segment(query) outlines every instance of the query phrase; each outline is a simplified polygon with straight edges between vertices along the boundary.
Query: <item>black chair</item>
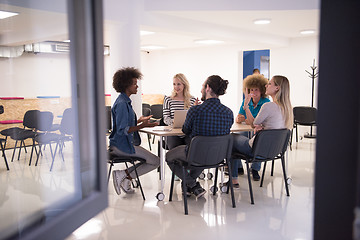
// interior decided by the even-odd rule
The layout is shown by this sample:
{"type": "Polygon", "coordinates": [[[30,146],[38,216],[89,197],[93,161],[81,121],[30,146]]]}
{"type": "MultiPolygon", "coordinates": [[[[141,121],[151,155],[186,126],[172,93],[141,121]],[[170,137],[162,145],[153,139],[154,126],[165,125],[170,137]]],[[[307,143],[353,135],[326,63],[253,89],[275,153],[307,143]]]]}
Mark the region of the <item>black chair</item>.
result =
{"type": "Polygon", "coordinates": [[[127,169],[128,169],[128,167],[127,163],[131,163],[134,167],[136,169],[134,169],[136,176],[136,186],[133,183],[133,187],[139,187],[140,188],[143,199],[144,201],[145,199],[145,197],[141,184],[137,171],[137,167],[146,162],[146,160],[138,157],[121,156],[114,154],[109,148],[109,157],[108,162],[110,165],[109,171],[108,174],[108,182],[109,182],[111,171],[114,164],[120,163],[124,163],[127,169]]]}
{"type": "MultiPolygon", "coordinates": [[[[39,114],[38,118],[38,122],[36,130],[37,134],[34,139],[35,143],[38,143],[38,151],[35,150],[35,151],[37,155],[37,159],[35,165],[36,167],[39,159],[39,157],[42,153],[41,147],[46,145],[47,144],[49,145],[52,159],[53,162],[54,160],[58,145],[60,135],[52,132],[53,126],[53,113],[51,112],[45,111],[41,111],[39,114]],[[55,149],[53,152],[52,145],[54,142],[56,145],[55,149]]],[[[33,148],[37,148],[36,147],[36,146],[34,143],[33,148]]]]}
{"type": "MultiPolygon", "coordinates": [[[[187,156],[187,161],[175,160],[174,164],[182,165],[183,172],[183,176],[185,176],[185,171],[196,168],[205,169],[216,168],[215,175],[214,185],[212,189],[215,196],[217,188],[216,187],[218,175],[218,167],[228,166],[231,171],[230,160],[232,149],[232,145],[233,139],[231,135],[216,136],[195,136],[191,141],[187,156]]],[[[186,182],[184,179],[182,182],[182,187],[184,206],[185,215],[187,215],[188,211],[186,189],[186,182]]],[[[231,192],[232,204],[233,209],[236,207],[235,202],[234,193],[231,174],[229,176],[229,183],[231,192]]],[[[175,173],[173,171],[171,181],[169,201],[172,201],[172,196],[173,192],[174,182],[175,173]]]]}
{"type": "MultiPolygon", "coordinates": [[[[153,114],[152,118],[156,120],[162,121],[163,115],[163,105],[161,104],[154,104],[150,106],[151,112],[152,116],[153,114]]],[[[155,140],[155,136],[154,134],[153,141],[153,145],[155,140]]]]}
{"type": "MultiPolygon", "coordinates": [[[[254,202],[250,173],[249,175],[250,169],[249,164],[255,162],[264,162],[260,185],[262,188],[266,165],[267,161],[272,161],[273,164],[275,159],[281,159],[284,180],[287,196],[290,196],[287,181],[287,177],[285,167],[285,160],[284,155],[287,149],[289,143],[290,135],[290,129],[272,129],[270,130],[263,130],[257,133],[254,140],[252,150],[252,155],[247,155],[237,152],[233,152],[232,158],[237,159],[244,159],[246,162],[248,180],[251,202],[252,205],[254,202]]],[[[273,165],[272,170],[273,172],[273,165]]]]}
{"type": "MultiPolygon", "coordinates": [[[[8,171],[9,169],[9,168],[5,153],[5,144],[3,146],[3,141],[4,143],[7,141],[4,139],[0,138],[0,145],[2,153],[2,155],[4,158],[5,163],[7,168],[8,171]]],[[[2,105],[0,105],[0,114],[4,113],[4,109],[2,105]]]]}
{"type": "MultiPolygon", "coordinates": [[[[143,102],[142,109],[142,115],[145,116],[149,116],[151,115],[151,111],[150,106],[149,104],[144,104],[143,102]],[[149,107],[146,106],[148,105],[149,107]]],[[[147,134],[148,142],[150,151],[152,150],[151,145],[151,135],[149,134],[147,134]]]]}
{"type": "MultiPolygon", "coordinates": [[[[14,157],[17,146],[17,143],[20,141],[19,151],[18,156],[18,160],[20,159],[20,155],[22,147],[23,146],[26,152],[25,140],[28,139],[32,139],[34,146],[34,137],[36,136],[36,132],[35,130],[37,127],[38,120],[38,116],[40,112],[39,110],[29,110],[24,114],[23,123],[24,128],[22,129],[14,128],[6,129],[1,132],[3,135],[5,130],[9,130],[7,132],[11,138],[11,139],[15,140],[15,144],[14,149],[12,156],[12,162],[14,157]]],[[[32,154],[33,156],[33,151],[31,151],[29,165],[31,164],[32,154]]]]}
{"type": "Polygon", "coordinates": [[[159,120],[163,117],[163,105],[161,104],[154,104],[150,106],[151,112],[153,118],[159,120]]]}
{"type": "MultiPolygon", "coordinates": [[[[73,141],[73,137],[76,131],[75,118],[75,113],[73,109],[74,108],[68,108],[64,110],[60,125],[60,135],[58,148],[61,155],[63,162],[64,160],[63,149],[65,146],[65,142],[71,142],[73,141]]],[[[50,170],[51,171],[53,167],[54,159],[51,165],[50,170]]]]}
{"type": "Polygon", "coordinates": [[[111,118],[112,120],[111,115],[112,115],[111,110],[111,106],[106,106],[106,110],[107,122],[107,133],[111,133],[112,129],[112,122],[111,118]]]}
{"type": "Polygon", "coordinates": [[[149,110],[151,105],[147,103],[142,103],[142,108],[149,108],[149,110]]]}
{"type": "Polygon", "coordinates": [[[304,137],[314,137],[316,136],[312,134],[312,127],[316,125],[316,121],[317,109],[313,107],[299,106],[300,107],[295,107],[293,108],[294,118],[294,127],[296,131],[296,142],[298,142],[298,130],[297,126],[299,125],[310,126],[311,128],[311,134],[304,137]]]}

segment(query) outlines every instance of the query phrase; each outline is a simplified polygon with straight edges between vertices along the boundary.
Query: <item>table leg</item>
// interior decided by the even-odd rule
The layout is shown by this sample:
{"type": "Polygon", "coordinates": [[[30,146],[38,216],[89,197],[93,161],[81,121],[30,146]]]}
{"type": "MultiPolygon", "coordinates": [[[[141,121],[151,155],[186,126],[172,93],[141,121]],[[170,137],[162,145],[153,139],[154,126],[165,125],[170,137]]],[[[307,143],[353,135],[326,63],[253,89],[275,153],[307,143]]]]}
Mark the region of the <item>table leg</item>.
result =
{"type": "Polygon", "coordinates": [[[160,137],[160,143],[159,141],[160,147],[159,146],[160,154],[160,179],[159,192],[156,197],[159,201],[162,201],[165,197],[164,192],[163,194],[165,179],[165,166],[164,168],[165,160],[165,150],[163,147],[165,144],[165,137],[161,136],[160,137]]]}

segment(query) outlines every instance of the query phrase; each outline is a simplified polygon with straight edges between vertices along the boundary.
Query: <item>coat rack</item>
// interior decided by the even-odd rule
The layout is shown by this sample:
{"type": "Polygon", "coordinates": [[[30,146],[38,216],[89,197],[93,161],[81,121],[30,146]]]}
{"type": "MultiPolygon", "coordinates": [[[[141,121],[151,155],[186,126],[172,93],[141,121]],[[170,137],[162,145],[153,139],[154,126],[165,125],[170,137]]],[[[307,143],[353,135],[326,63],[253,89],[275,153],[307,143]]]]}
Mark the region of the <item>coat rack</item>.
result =
{"type": "MultiPolygon", "coordinates": [[[[317,67],[316,65],[315,67],[315,58],[313,61],[313,66],[310,66],[310,67],[312,70],[311,74],[309,71],[305,70],[309,75],[309,76],[312,80],[312,90],[311,107],[315,106],[314,105],[314,86],[315,78],[319,77],[318,76],[318,72],[315,72],[317,67]]],[[[316,135],[313,135],[312,130],[312,124],[311,127],[310,135],[308,134],[304,135],[304,137],[309,138],[316,138],[316,135]]]]}

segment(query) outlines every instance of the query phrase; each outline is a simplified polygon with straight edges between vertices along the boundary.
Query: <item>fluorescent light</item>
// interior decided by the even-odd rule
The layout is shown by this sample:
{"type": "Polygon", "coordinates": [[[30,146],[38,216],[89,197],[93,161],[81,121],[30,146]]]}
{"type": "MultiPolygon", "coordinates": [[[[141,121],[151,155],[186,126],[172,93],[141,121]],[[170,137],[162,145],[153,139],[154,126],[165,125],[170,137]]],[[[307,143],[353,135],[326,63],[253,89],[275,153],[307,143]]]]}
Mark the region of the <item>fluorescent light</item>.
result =
{"type": "Polygon", "coordinates": [[[257,19],[253,21],[254,24],[261,25],[268,24],[272,21],[269,19],[257,19]]]}
{"type": "Polygon", "coordinates": [[[155,45],[147,45],[145,46],[141,46],[141,49],[144,50],[154,50],[161,49],[165,48],[165,46],[155,45]]]}
{"type": "Polygon", "coordinates": [[[217,40],[207,39],[203,39],[201,40],[194,40],[195,43],[204,44],[217,44],[224,43],[224,41],[217,40]]]}
{"type": "Polygon", "coordinates": [[[0,19],[3,19],[18,15],[18,13],[3,11],[0,10],[0,19]]]}
{"type": "Polygon", "coordinates": [[[141,36],[150,35],[155,33],[156,32],[146,31],[141,30],[140,33],[141,36]]]}
{"type": "Polygon", "coordinates": [[[311,29],[307,29],[309,30],[303,30],[299,32],[304,35],[313,34],[315,33],[315,30],[311,29]]]}

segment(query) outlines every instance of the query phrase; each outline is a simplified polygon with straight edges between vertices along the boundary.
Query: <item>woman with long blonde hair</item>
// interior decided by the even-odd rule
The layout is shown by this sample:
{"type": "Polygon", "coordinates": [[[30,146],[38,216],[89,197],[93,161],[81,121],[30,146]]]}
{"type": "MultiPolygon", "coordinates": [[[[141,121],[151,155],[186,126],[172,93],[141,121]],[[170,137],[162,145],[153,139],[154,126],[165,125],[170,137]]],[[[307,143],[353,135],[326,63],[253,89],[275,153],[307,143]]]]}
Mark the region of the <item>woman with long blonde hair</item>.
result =
{"type": "MultiPolygon", "coordinates": [[[[173,90],[171,96],[165,96],[163,106],[163,120],[165,124],[170,126],[173,124],[174,114],[174,110],[181,110],[188,109],[195,104],[196,100],[190,93],[190,86],[188,81],[184,74],[178,72],[173,78],[173,90]]],[[[167,137],[167,148],[171,149],[179,145],[186,144],[184,137],[179,137],[176,136],[172,137],[167,137]]]]}
{"type": "MultiPolygon", "coordinates": [[[[269,82],[266,87],[266,94],[270,96],[273,100],[272,102],[268,102],[263,105],[260,110],[257,116],[251,125],[254,129],[254,133],[255,133],[264,129],[277,129],[286,128],[291,129],[293,125],[293,113],[292,106],[290,100],[290,87],[288,79],[285,76],[275,75],[269,82]]],[[[245,136],[241,135],[234,135],[233,151],[240,152],[248,155],[252,155],[252,147],[255,136],[250,139],[245,136]]],[[[256,175],[262,166],[258,164],[258,168],[256,170],[252,165],[252,174],[256,175]]],[[[244,110],[248,110],[249,106],[246,104],[243,105],[244,110]]],[[[238,185],[237,179],[233,179],[233,183],[238,185]]]]}

